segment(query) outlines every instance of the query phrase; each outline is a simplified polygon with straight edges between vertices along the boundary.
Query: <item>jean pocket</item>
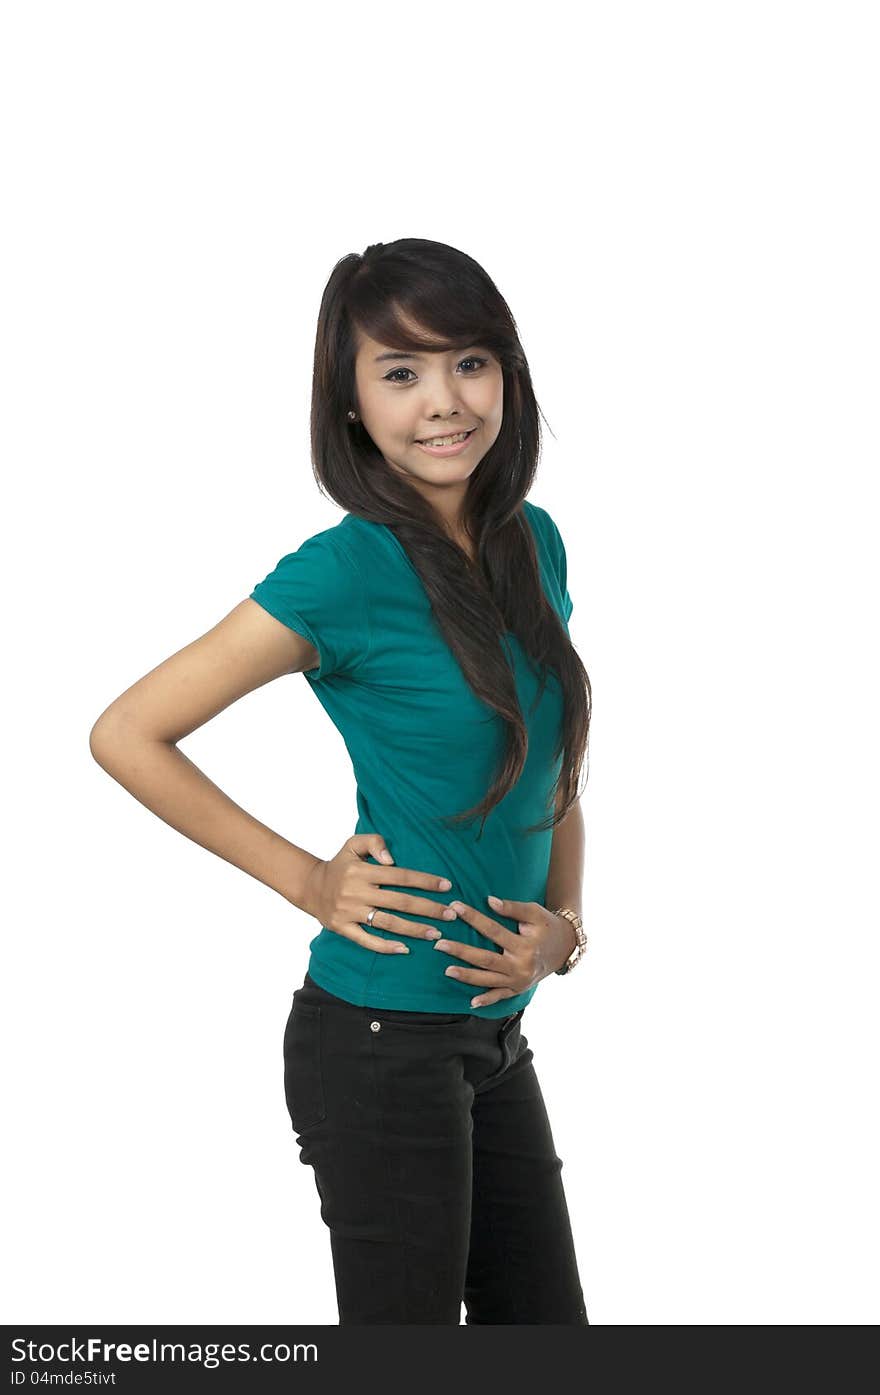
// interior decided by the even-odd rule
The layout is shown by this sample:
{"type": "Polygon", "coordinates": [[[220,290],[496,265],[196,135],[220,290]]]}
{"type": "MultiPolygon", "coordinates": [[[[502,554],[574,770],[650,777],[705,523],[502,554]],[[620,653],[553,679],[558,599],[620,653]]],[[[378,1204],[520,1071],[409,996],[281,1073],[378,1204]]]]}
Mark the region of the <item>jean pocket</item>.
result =
{"type": "Polygon", "coordinates": [[[452,1014],[441,1014],[397,1009],[393,1010],[370,1008],[369,1012],[372,1018],[379,1022],[382,1026],[412,1028],[423,1031],[428,1028],[439,1026],[461,1026],[469,1021],[471,1014],[464,1013],[452,1014]]]}
{"type": "Polygon", "coordinates": [[[285,1098],[293,1128],[298,1133],[302,1133],[322,1122],[327,1115],[322,1070],[322,1010],[320,1006],[299,1001],[295,998],[286,1025],[283,1044],[285,1098]]]}

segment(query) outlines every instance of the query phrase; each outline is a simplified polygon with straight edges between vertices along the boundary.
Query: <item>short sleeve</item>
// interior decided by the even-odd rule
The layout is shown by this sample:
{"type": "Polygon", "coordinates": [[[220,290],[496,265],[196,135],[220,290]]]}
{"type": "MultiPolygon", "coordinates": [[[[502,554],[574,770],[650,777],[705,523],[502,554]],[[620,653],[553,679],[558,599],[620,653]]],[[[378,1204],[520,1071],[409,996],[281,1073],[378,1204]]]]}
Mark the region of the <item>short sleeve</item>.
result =
{"type": "Polygon", "coordinates": [[[567,581],[567,556],[562,536],[552,516],[544,509],[527,501],[527,507],[531,512],[531,516],[535,521],[539,535],[549,557],[549,565],[556,583],[559,605],[566,627],[573,610],[573,602],[568,590],[567,581]]]}
{"type": "Polygon", "coordinates": [[[365,590],[357,564],[344,544],[332,536],[332,530],[326,530],[306,540],[297,550],[282,557],[271,572],[254,587],[249,597],[277,619],[309,640],[319,652],[319,666],[304,672],[311,682],[353,672],[369,653],[370,635],[365,590]]]}
{"type": "Polygon", "coordinates": [[[562,602],[564,618],[567,624],[573,609],[573,602],[567,587],[567,559],[565,547],[560,533],[553,519],[548,515],[555,537],[557,553],[557,571],[562,602]]]}

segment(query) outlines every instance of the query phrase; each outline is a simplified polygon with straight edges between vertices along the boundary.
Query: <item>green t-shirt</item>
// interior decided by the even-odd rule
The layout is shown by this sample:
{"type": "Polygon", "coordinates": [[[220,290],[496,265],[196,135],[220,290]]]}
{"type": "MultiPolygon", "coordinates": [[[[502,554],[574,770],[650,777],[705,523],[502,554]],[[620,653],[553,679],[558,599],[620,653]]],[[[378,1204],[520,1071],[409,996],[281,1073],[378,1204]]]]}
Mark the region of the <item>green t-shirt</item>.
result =
{"type": "MultiPolygon", "coordinates": [[[[339,523],[307,539],[255,587],[250,598],[317,647],[321,664],[303,674],[346,743],[357,784],[357,833],[380,832],[397,865],[450,878],[449,892],[418,888],[412,893],[444,905],[457,898],[518,933],[517,922],[491,910],[486,895],[544,904],[553,830],[526,836],[521,830],[546,818],[561,759],[553,757],[563,713],[561,686],[552,669],[534,712],[540,677],[511,631],[503,639],[513,663],[520,705],[528,730],[528,756],[517,784],[487,817],[479,840],[480,819],[450,829],[442,819],[478,804],[490,786],[503,749],[504,725],[498,714],[474,694],[436,623],[427,593],[403,546],[389,527],[346,513],[339,523]]],[[[535,989],[473,1009],[469,1001],[483,989],[445,975],[447,966],[466,962],[434,949],[433,941],[404,937],[410,954],[379,954],[325,927],[310,942],[309,975],[327,991],[356,1005],[438,1013],[470,1013],[491,1018],[509,1015],[529,1003],[535,989]]],[[[525,500],[522,508],[534,534],[544,592],[567,629],[572,606],[567,587],[565,550],[558,529],[547,511],[525,500]]],[[[441,928],[444,938],[499,952],[496,945],[460,918],[447,922],[396,911],[400,916],[441,928]]],[[[376,926],[371,932],[383,938],[400,938],[376,926]]]]}

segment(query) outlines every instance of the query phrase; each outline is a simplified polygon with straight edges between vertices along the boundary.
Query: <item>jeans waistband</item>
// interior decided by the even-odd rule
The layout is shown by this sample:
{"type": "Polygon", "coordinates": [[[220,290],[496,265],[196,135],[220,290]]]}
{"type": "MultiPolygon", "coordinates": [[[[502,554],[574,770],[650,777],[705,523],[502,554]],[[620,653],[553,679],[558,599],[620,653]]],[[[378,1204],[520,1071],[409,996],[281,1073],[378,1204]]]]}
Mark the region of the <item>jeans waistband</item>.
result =
{"type": "MultiPolygon", "coordinates": [[[[370,1005],[361,1008],[331,993],[320,985],[306,972],[304,979],[304,985],[311,994],[325,999],[328,1003],[352,1009],[364,1011],[370,1010],[370,1005]]],[[[522,1017],[525,1009],[521,1008],[516,1012],[507,1016],[493,1019],[481,1018],[479,1014],[463,1013],[459,1015],[463,1018],[474,1017],[482,1021],[491,1021],[498,1027],[507,1031],[522,1017]]],[[[423,1015],[430,1017],[441,1015],[447,1015],[430,1012],[423,1015]]],[[[373,1010],[379,1013],[382,1009],[374,1006],[373,1010]]]]}

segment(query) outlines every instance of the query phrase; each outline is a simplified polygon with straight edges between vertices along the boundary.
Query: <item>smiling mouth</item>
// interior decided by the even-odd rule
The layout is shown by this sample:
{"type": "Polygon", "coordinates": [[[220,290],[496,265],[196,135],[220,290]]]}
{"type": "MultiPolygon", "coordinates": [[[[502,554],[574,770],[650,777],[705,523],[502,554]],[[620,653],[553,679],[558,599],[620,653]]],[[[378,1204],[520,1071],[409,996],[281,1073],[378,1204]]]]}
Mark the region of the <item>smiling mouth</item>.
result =
{"type": "Polygon", "coordinates": [[[456,444],[466,439],[473,433],[476,428],[473,428],[465,432],[460,432],[450,435],[431,438],[417,439],[417,443],[436,446],[456,444]]]}

